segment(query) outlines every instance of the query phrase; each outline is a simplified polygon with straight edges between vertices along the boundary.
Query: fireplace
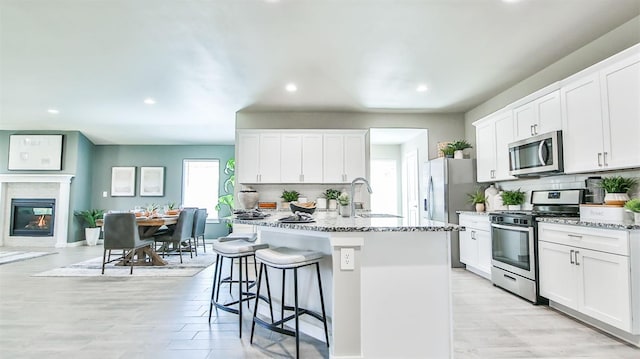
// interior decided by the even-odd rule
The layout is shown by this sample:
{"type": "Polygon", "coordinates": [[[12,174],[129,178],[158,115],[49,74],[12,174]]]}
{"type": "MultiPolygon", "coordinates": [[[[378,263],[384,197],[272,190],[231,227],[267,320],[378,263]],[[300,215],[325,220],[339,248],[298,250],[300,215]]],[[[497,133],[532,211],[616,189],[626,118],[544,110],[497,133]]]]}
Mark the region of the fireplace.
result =
{"type": "Polygon", "coordinates": [[[15,198],[11,200],[11,211],[10,234],[12,236],[36,237],[43,236],[54,236],[55,199],[25,199],[15,198]]]}

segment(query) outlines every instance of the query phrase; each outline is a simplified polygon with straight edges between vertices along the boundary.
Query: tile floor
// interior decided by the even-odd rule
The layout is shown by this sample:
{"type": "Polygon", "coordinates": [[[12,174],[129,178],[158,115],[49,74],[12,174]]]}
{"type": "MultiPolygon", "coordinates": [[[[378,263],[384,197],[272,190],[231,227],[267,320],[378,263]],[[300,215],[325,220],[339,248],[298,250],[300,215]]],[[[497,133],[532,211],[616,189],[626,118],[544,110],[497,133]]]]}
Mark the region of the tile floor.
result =
{"type": "MultiPolygon", "coordinates": [[[[236,315],[222,312],[208,324],[208,304],[213,268],[208,268],[194,277],[132,278],[103,277],[99,278],[76,277],[48,278],[30,276],[39,272],[100,256],[102,247],[55,248],[56,254],[0,266],[0,358],[92,358],[181,358],[292,358],[295,354],[294,338],[259,331],[253,346],[249,344],[250,317],[246,317],[242,339],[238,338],[236,315]]],[[[454,302],[454,355],[459,358],[640,358],[640,349],[634,348],[543,306],[534,306],[493,286],[487,281],[463,270],[453,270],[454,302]]],[[[301,343],[301,358],[328,358],[330,353],[323,343],[304,336],[301,343]]]]}

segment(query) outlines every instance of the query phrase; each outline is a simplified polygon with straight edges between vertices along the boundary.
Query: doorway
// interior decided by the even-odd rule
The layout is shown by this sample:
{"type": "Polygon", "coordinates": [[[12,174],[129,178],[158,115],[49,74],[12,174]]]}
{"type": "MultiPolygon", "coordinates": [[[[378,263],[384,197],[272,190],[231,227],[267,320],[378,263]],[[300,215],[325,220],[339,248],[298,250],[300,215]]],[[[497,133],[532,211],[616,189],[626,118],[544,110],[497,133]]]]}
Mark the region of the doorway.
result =
{"type": "Polygon", "coordinates": [[[428,133],[426,129],[408,128],[371,128],[370,133],[370,163],[371,175],[370,180],[373,191],[371,198],[371,208],[374,213],[381,213],[396,214],[405,217],[408,225],[419,225],[422,214],[422,210],[419,205],[422,196],[421,182],[419,177],[422,172],[422,165],[428,158],[428,133]]]}

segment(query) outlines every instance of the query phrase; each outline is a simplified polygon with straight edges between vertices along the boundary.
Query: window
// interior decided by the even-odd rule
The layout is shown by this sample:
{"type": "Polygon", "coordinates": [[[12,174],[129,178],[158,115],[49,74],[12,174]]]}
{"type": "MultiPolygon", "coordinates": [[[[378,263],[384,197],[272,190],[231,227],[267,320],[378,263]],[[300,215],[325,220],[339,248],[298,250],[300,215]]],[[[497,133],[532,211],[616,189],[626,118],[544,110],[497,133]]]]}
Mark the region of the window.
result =
{"type": "Polygon", "coordinates": [[[207,208],[208,219],[214,219],[218,217],[215,207],[218,203],[219,191],[219,160],[201,159],[185,159],[183,162],[183,178],[182,203],[183,207],[190,207],[207,208]]]}

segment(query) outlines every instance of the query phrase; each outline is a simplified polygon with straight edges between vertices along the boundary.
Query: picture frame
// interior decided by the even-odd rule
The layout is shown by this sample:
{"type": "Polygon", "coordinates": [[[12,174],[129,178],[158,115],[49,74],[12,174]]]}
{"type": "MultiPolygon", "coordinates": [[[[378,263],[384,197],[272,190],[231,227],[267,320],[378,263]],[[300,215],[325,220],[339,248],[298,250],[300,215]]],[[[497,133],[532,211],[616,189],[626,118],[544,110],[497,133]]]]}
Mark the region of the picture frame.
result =
{"type": "Polygon", "coordinates": [[[135,196],[135,173],[136,167],[112,167],[111,194],[112,197],[125,196],[135,196]]]}
{"type": "Polygon", "coordinates": [[[16,134],[9,137],[9,153],[8,170],[31,170],[58,171],[62,170],[63,134],[51,135],[38,135],[16,134]]]}
{"type": "Polygon", "coordinates": [[[140,167],[140,179],[139,190],[140,196],[164,196],[164,167],[140,167]]]}

